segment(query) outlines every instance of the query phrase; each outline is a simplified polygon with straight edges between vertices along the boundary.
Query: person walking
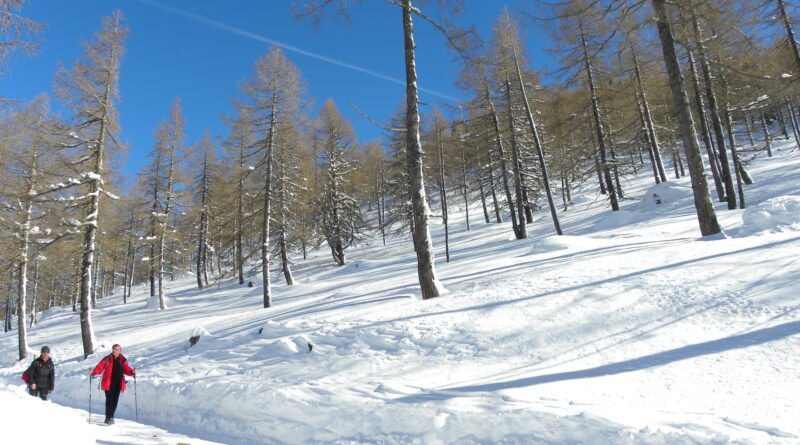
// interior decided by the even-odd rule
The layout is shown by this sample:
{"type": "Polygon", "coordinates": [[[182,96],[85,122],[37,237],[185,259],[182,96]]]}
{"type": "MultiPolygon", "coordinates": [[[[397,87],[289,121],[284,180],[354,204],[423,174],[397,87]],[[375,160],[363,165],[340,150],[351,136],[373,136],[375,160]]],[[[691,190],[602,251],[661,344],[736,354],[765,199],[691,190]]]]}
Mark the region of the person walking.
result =
{"type": "Polygon", "coordinates": [[[101,383],[100,387],[105,393],[106,400],[105,417],[105,424],[109,425],[114,424],[114,416],[119,399],[120,393],[125,391],[126,385],[126,381],[124,375],[132,376],[136,373],[135,369],[131,368],[126,359],[121,353],[121,346],[115,343],[112,347],[112,353],[102,359],[94,369],[89,370],[90,376],[102,374],[101,383]]]}
{"type": "Polygon", "coordinates": [[[39,397],[43,400],[47,400],[48,395],[53,392],[55,379],[55,369],[52,360],[49,356],[51,349],[47,346],[41,347],[41,355],[32,361],[30,366],[23,374],[23,379],[28,385],[30,395],[39,397]]]}

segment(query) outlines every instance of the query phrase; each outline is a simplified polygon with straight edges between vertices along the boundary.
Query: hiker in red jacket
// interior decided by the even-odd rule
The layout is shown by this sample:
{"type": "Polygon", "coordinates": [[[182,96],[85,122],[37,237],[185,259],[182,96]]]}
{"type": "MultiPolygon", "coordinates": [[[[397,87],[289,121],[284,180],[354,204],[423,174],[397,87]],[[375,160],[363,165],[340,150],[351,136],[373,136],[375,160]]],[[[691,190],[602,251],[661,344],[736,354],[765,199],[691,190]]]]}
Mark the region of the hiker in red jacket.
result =
{"type": "Polygon", "coordinates": [[[121,348],[119,344],[114,344],[112,348],[112,353],[101,360],[94,369],[89,371],[91,376],[103,374],[100,387],[105,393],[106,400],[105,419],[105,423],[109,425],[114,424],[114,415],[118,402],[120,393],[125,391],[126,382],[123,375],[134,376],[137,370],[131,368],[126,359],[121,353],[121,348]]]}

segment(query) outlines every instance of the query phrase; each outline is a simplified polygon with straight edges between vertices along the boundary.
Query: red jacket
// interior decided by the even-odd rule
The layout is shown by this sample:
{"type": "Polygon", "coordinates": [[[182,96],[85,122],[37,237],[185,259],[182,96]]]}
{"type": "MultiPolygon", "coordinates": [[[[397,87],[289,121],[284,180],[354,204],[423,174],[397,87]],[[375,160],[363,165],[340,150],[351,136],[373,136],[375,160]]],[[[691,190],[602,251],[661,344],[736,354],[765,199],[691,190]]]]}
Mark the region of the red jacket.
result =
{"type": "MultiPolygon", "coordinates": [[[[111,377],[113,369],[113,354],[110,354],[102,359],[92,371],[91,375],[103,374],[101,381],[101,389],[105,391],[110,390],[111,382],[111,377]]],[[[124,375],[132,376],[134,374],[134,370],[129,365],[126,358],[121,353],[118,359],[121,363],[124,375]]],[[[123,376],[121,383],[121,392],[124,392],[126,387],[126,381],[123,376]]]]}

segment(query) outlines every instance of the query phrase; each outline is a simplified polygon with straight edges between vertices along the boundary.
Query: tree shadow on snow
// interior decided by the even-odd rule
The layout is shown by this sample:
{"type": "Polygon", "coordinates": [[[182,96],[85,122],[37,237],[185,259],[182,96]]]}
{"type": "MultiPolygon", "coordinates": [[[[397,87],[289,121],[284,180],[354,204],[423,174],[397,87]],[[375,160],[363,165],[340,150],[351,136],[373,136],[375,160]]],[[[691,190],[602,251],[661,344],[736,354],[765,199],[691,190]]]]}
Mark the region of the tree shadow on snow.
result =
{"type": "MultiPolygon", "coordinates": [[[[442,311],[420,314],[388,320],[367,325],[363,327],[400,321],[405,321],[453,313],[461,313],[469,311],[494,309],[501,306],[538,299],[558,294],[594,287],[660,271],[677,268],[742,253],[771,249],[780,245],[789,244],[800,241],[800,237],[792,238],[762,245],[700,257],[659,266],[610,277],[603,279],[581,284],[566,288],[560,288],[533,295],[513,299],[442,311]]],[[[517,268],[524,269],[531,269],[531,274],[537,263],[546,264],[553,259],[542,259],[544,260],[523,263],[517,268]]],[[[484,273],[476,273],[459,277],[466,280],[484,275],[484,273]]],[[[571,255],[579,255],[587,252],[579,252],[571,255]]],[[[449,277],[445,283],[453,279],[453,277],[449,277]]],[[[510,269],[506,267],[501,269],[510,269]]]]}
{"type": "Polygon", "coordinates": [[[695,344],[660,352],[633,359],[581,370],[548,374],[492,383],[447,388],[433,393],[410,395],[395,400],[399,402],[412,403],[434,400],[445,400],[462,396],[466,393],[494,391],[532,386],[555,382],[613,375],[646,369],[705,355],[715,354],[735,349],[740,349],[782,339],[800,333],[800,321],[794,321],[746,333],[695,344]]]}

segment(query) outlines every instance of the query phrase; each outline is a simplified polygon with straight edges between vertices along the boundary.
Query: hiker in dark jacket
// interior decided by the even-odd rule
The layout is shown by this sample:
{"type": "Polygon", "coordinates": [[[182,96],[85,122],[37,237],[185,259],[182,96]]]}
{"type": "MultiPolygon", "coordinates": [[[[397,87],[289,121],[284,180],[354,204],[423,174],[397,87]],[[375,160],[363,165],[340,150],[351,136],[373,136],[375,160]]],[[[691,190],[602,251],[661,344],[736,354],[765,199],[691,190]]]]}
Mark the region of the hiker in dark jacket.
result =
{"type": "Polygon", "coordinates": [[[134,376],[136,371],[130,367],[126,359],[121,353],[121,348],[119,344],[112,345],[112,353],[102,359],[95,368],[89,371],[91,376],[103,374],[100,387],[105,393],[106,400],[105,419],[105,423],[109,425],[113,424],[115,411],[118,403],[120,393],[125,391],[126,386],[126,382],[123,375],[134,376]]]}
{"type": "Polygon", "coordinates": [[[48,346],[41,347],[41,354],[38,358],[34,359],[30,366],[23,374],[23,379],[28,384],[29,392],[32,396],[38,396],[43,400],[47,400],[48,394],[52,393],[54,389],[55,375],[55,370],[53,362],[49,356],[50,350],[48,346]]]}

